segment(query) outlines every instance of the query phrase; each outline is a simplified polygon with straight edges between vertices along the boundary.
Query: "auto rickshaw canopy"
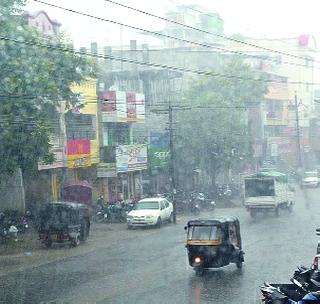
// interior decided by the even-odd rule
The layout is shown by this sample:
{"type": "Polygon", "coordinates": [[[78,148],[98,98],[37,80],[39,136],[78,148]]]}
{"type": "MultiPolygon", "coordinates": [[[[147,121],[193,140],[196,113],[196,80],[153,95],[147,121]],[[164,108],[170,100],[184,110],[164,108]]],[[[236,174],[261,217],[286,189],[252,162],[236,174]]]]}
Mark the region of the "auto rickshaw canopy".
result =
{"type": "Polygon", "coordinates": [[[227,243],[231,243],[236,244],[240,250],[242,245],[241,246],[240,224],[238,218],[231,216],[224,216],[220,217],[216,217],[209,219],[200,219],[192,220],[188,221],[186,228],[188,233],[187,242],[188,245],[218,245],[227,243]]]}

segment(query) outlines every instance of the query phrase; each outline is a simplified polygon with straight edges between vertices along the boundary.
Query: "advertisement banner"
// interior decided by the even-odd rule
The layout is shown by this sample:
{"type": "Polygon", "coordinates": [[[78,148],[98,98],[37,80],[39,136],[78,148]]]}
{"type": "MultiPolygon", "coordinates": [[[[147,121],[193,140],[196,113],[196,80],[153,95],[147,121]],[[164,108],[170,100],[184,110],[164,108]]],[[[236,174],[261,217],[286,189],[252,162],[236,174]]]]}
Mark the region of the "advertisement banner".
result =
{"type": "Polygon", "coordinates": [[[147,169],[147,146],[145,145],[121,145],[116,148],[116,158],[117,172],[127,172],[147,169]]]}
{"type": "Polygon", "coordinates": [[[75,139],[73,140],[68,140],[67,143],[67,167],[69,168],[88,167],[92,165],[91,156],[91,145],[90,140],[80,139],[75,139]]]}
{"type": "Polygon", "coordinates": [[[140,93],[137,93],[136,96],[136,122],[145,122],[145,95],[140,93]]]}
{"type": "Polygon", "coordinates": [[[128,92],[126,93],[127,105],[127,117],[128,121],[133,122],[135,122],[137,119],[136,102],[136,94],[134,93],[128,92]]]}
{"type": "Polygon", "coordinates": [[[116,164],[114,163],[99,163],[97,167],[97,177],[103,178],[106,177],[116,177],[117,175],[117,171],[116,164]]]}
{"type": "Polygon", "coordinates": [[[170,157],[169,146],[169,133],[167,132],[159,132],[153,131],[149,134],[151,135],[150,148],[151,166],[153,169],[160,168],[167,166],[170,157]]]}
{"type": "Polygon", "coordinates": [[[127,109],[126,92],[118,91],[106,91],[101,93],[100,93],[99,97],[100,101],[100,107],[102,115],[102,118],[103,122],[126,122],[127,120],[127,109]]]}

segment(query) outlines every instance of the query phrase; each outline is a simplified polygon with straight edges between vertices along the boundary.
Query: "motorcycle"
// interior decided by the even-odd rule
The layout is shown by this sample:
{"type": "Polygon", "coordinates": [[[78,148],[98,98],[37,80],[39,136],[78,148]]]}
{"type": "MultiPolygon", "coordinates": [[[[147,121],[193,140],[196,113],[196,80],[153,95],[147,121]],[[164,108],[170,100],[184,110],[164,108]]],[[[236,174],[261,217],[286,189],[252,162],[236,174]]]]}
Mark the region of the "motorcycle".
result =
{"type": "Polygon", "coordinates": [[[271,284],[265,283],[261,287],[261,291],[263,298],[263,303],[271,304],[272,303],[289,303],[293,304],[295,303],[299,304],[308,303],[320,303],[320,294],[318,291],[320,287],[320,283],[319,280],[320,276],[320,272],[316,270],[302,266],[298,266],[298,268],[294,273],[293,277],[290,279],[291,283],[287,284],[271,284]]]}
{"type": "Polygon", "coordinates": [[[94,217],[93,220],[98,223],[108,222],[110,217],[109,213],[108,212],[108,208],[106,207],[100,207],[96,212],[94,217]]]}

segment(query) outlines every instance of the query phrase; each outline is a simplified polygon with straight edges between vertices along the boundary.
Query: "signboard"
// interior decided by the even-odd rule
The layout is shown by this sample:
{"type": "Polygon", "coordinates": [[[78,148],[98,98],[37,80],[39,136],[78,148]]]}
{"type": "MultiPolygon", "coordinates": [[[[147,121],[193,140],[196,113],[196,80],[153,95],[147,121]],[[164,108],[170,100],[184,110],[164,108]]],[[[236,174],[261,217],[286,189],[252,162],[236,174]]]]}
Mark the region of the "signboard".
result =
{"type": "Polygon", "coordinates": [[[136,121],[137,119],[136,102],[136,94],[134,93],[126,93],[127,107],[127,117],[128,121],[136,121]]]}
{"type": "Polygon", "coordinates": [[[64,148],[60,148],[62,149],[53,149],[52,151],[54,155],[54,162],[51,164],[45,164],[41,162],[38,163],[38,170],[45,170],[57,168],[65,167],[66,163],[65,159],[64,148]]]}
{"type": "Polygon", "coordinates": [[[140,93],[137,93],[136,96],[136,122],[145,122],[145,95],[140,93]]]}
{"type": "Polygon", "coordinates": [[[276,144],[272,143],[271,145],[270,143],[270,156],[273,157],[277,157],[278,155],[278,144],[276,144]]]}
{"type": "Polygon", "coordinates": [[[253,157],[262,157],[263,153],[262,144],[253,144],[253,147],[254,153],[253,157]]]}
{"type": "Polygon", "coordinates": [[[167,132],[159,132],[153,131],[149,134],[151,135],[150,147],[151,165],[153,169],[165,167],[168,163],[170,157],[169,146],[169,133],[167,132]]]}
{"type": "Polygon", "coordinates": [[[106,91],[101,93],[100,93],[99,97],[100,101],[100,107],[102,115],[102,121],[105,122],[126,122],[127,120],[127,107],[126,92],[118,91],[106,91]]]}
{"type": "Polygon", "coordinates": [[[121,145],[116,148],[116,160],[117,172],[125,172],[141,170],[147,169],[147,146],[145,145],[121,145]]]}
{"type": "Polygon", "coordinates": [[[91,153],[90,155],[91,147],[90,140],[82,139],[77,139],[73,140],[68,140],[67,143],[67,167],[70,168],[87,167],[91,166],[92,162],[91,161],[91,153]]]}
{"type": "Polygon", "coordinates": [[[116,177],[117,175],[117,171],[116,164],[114,163],[99,163],[97,167],[97,177],[103,178],[106,177],[116,177]]]}
{"type": "Polygon", "coordinates": [[[114,91],[104,91],[99,94],[100,106],[102,117],[102,122],[145,122],[145,98],[144,94],[132,92],[114,91]]]}

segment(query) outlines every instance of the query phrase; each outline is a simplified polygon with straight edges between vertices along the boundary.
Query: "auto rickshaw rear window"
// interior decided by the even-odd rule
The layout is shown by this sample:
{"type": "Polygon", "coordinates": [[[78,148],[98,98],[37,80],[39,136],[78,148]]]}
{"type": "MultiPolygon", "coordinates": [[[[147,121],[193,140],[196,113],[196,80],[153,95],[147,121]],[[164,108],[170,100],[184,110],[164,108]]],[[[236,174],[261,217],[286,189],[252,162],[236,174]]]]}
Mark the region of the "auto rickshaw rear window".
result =
{"type": "Polygon", "coordinates": [[[188,236],[188,240],[219,240],[221,237],[221,231],[220,227],[216,226],[191,226],[190,228],[189,226],[188,236]]]}

